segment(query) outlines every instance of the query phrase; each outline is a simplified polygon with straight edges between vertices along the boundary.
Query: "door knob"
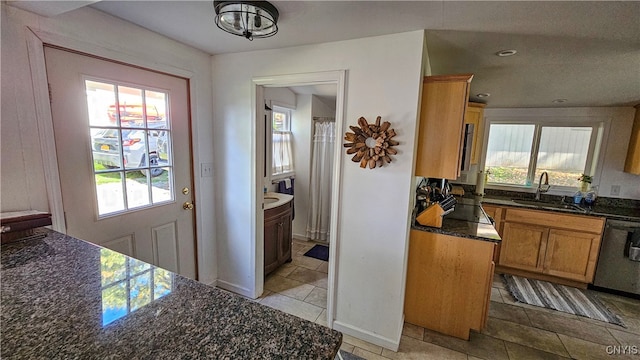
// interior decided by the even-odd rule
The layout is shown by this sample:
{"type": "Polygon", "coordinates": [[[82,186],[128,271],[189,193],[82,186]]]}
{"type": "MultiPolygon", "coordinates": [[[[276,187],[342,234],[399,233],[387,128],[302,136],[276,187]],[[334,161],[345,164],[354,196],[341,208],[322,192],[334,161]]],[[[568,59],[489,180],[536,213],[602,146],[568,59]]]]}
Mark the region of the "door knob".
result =
{"type": "Polygon", "coordinates": [[[192,203],[187,201],[183,203],[183,209],[186,210],[193,210],[194,206],[192,203]]]}

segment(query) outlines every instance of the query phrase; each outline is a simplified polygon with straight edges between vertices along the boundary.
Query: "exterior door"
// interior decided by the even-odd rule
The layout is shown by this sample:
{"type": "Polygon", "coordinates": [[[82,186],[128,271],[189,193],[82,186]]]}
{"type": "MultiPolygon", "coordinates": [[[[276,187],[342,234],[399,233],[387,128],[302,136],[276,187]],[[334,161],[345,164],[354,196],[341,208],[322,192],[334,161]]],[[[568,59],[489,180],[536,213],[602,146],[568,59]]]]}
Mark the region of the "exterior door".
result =
{"type": "Polygon", "coordinates": [[[69,235],[118,251],[191,278],[196,277],[192,183],[188,80],[54,48],[45,47],[47,74],[51,95],[51,106],[67,231],[69,235]]]}

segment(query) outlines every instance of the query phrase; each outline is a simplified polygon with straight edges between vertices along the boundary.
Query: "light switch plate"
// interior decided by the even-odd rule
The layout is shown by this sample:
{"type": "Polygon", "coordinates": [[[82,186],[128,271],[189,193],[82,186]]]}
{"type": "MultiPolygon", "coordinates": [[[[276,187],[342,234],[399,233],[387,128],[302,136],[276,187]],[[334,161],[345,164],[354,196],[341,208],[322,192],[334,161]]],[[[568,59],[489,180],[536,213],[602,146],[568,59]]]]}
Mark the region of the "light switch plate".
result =
{"type": "Polygon", "coordinates": [[[610,195],[613,196],[618,196],[620,194],[621,186],[619,185],[612,185],[611,188],[610,195]]]}
{"type": "Polygon", "coordinates": [[[201,163],[201,177],[212,177],[213,175],[213,164],[211,163],[201,163]]]}

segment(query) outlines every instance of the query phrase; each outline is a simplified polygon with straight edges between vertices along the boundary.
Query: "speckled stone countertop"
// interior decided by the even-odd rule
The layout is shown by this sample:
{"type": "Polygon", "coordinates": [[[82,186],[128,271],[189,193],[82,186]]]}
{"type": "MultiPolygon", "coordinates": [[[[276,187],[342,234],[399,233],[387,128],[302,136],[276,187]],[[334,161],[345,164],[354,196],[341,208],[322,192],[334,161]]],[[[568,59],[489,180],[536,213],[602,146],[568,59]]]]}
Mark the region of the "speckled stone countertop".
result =
{"type": "MultiPolygon", "coordinates": [[[[534,206],[526,204],[522,204],[514,201],[510,198],[507,198],[495,196],[485,196],[482,200],[483,203],[507,206],[513,207],[517,207],[563,213],[569,213],[579,215],[583,215],[601,217],[612,219],[628,221],[640,221],[640,208],[625,207],[610,205],[601,205],[597,204],[592,208],[581,206],[582,211],[575,209],[559,209],[551,207],[545,207],[545,203],[541,202],[540,206],[534,206]]],[[[549,203],[555,204],[560,203],[557,199],[549,203]]]]}
{"type": "Polygon", "coordinates": [[[471,239],[476,240],[496,242],[501,242],[501,239],[495,228],[490,222],[487,215],[477,203],[471,202],[466,203],[460,203],[456,205],[453,213],[444,216],[441,228],[426,226],[420,224],[415,220],[416,214],[415,209],[412,217],[412,229],[471,239]],[[475,210],[475,217],[474,221],[468,221],[460,218],[456,218],[455,213],[470,209],[475,210]]]}
{"type": "Polygon", "coordinates": [[[1,246],[1,358],[6,359],[85,359],[89,358],[118,359],[333,359],[342,343],[342,333],[265,306],[120,254],[56,232],[45,230],[49,233],[45,239],[19,242],[1,246]]]}

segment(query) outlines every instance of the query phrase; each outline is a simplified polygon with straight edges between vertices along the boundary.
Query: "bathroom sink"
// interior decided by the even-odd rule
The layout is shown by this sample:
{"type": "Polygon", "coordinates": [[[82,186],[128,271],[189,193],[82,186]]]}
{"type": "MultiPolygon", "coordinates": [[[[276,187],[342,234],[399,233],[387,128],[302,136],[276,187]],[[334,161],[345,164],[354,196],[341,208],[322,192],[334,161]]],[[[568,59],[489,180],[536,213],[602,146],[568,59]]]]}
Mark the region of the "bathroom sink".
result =
{"type": "Polygon", "coordinates": [[[266,210],[280,206],[287,203],[293,199],[292,195],[277,193],[272,192],[268,192],[264,194],[264,209],[266,210]]]}
{"type": "Polygon", "coordinates": [[[586,213],[588,211],[575,204],[561,203],[554,203],[536,200],[528,200],[512,199],[513,202],[517,204],[539,208],[544,209],[549,209],[564,210],[576,212],[586,213]]]}

